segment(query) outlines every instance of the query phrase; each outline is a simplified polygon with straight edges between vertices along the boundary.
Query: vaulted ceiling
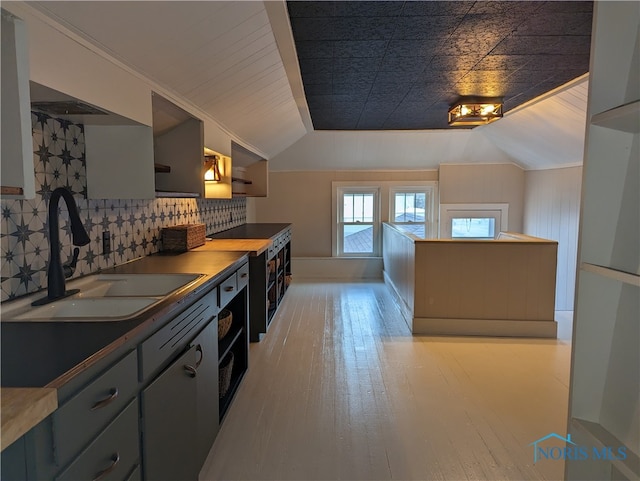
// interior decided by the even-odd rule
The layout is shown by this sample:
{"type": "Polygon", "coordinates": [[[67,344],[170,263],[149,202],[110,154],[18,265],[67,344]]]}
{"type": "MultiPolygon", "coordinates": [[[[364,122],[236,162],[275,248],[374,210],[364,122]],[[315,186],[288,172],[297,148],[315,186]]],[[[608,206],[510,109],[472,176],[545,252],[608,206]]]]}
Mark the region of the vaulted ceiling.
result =
{"type": "Polygon", "coordinates": [[[586,73],[589,68],[590,37],[593,3],[588,1],[287,1],[307,101],[315,130],[398,130],[450,128],[447,123],[447,109],[461,96],[503,97],[506,112],[586,73]]]}
{"type": "Polygon", "coordinates": [[[462,2],[297,2],[273,1],[58,1],[25,2],[39,12],[149,80],[163,92],[180,98],[231,133],[235,141],[270,160],[271,170],[343,168],[388,168],[390,155],[396,159],[394,166],[406,168],[434,168],[445,162],[515,162],[526,168],[544,168],[581,162],[584,137],[587,83],[585,76],[539,102],[536,97],[584,73],[588,67],[591,2],[466,1],[462,2]],[[446,108],[455,96],[466,94],[505,96],[506,116],[493,124],[463,131],[446,128],[446,108]],[[326,129],[372,129],[369,133],[326,129]]]}

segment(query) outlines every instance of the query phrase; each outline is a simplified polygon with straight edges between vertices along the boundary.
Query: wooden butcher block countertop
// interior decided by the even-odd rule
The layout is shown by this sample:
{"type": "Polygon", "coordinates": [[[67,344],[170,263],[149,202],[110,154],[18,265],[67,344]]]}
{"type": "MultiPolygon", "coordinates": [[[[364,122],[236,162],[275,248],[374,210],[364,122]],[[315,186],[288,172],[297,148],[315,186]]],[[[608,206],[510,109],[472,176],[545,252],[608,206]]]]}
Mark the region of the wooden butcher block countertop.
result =
{"type": "Polygon", "coordinates": [[[271,246],[272,242],[270,239],[208,239],[205,244],[191,250],[195,252],[210,251],[238,251],[247,252],[253,256],[257,256],[263,253],[271,246]]]}
{"type": "Polygon", "coordinates": [[[56,389],[52,388],[1,388],[0,392],[1,400],[1,450],[11,444],[54,411],[56,410],[58,405],[56,389]]]}

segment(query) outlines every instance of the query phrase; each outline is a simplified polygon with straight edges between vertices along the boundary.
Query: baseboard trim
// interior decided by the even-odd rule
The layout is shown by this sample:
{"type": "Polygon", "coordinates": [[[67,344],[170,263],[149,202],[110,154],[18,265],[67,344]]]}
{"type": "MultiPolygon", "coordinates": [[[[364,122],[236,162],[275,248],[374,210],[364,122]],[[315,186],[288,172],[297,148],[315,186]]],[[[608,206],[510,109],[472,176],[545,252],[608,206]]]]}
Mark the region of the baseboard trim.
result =
{"type": "Polygon", "coordinates": [[[354,258],[324,257],[294,257],[292,260],[292,272],[295,278],[308,279],[382,279],[382,257],[354,258]]]}
{"type": "Polygon", "coordinates": [[[413,333],[420,335],[445,335],[468,336],[511,337],[557,338],[557,322],[553,320],[511,320],[479,319],[413,318],[413,333]]]}

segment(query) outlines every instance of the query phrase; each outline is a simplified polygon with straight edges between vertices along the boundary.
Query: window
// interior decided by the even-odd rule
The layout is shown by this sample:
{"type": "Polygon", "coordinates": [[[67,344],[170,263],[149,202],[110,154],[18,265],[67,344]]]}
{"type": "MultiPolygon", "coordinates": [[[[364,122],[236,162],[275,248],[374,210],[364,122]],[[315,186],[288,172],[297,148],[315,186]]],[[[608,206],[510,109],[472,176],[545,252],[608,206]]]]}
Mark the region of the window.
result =
{"type": "Polygon", "coordinates": [[[403,229],[421,238],[429,238],[433,237],[437,231],[433,221],[435,190],[434,186],[402,186],[402,187],[390,187],[390,222],[402,226],[403,229]]]}
{"type": "Polygon", "coordinates": [[[352,188],[338,188],[339,199],[338,226],[338,249],[337,256],[379,256],[379,241],[378,188],[362,188],[354,187],[352,188]]]}
{"type": "Polygon", "coordinates": [[[451,219],[451,239],[467,238],[486,239],[491,239],[495,238],[495,223],[496,219],[492,217],[455,217],[451,219]]]}
{"type": "Polygon", "coordinates": [[[508,204],[441,204],[441,237],[455,239],[495,239],[498,233],[508,229],[508,204]]]}

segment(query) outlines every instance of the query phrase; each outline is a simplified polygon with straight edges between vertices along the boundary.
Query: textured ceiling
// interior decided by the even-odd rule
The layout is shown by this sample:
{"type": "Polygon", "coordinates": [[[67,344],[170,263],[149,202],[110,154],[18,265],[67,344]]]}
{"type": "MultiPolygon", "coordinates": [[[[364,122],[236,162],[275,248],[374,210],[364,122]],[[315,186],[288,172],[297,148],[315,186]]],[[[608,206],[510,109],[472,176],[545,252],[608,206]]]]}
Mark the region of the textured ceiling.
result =
{"type": "Polygon", "coordinates": [[[334,1],[289,1],[287,4],[306,97],[314,128],[318,130],[386,130],[447,129],[447,110],[461,95],[503,97],[505,112],[588,72],[593,2],[587,1],[476,1],[334,1]]]}

